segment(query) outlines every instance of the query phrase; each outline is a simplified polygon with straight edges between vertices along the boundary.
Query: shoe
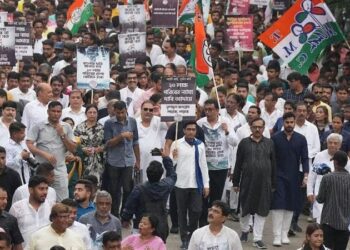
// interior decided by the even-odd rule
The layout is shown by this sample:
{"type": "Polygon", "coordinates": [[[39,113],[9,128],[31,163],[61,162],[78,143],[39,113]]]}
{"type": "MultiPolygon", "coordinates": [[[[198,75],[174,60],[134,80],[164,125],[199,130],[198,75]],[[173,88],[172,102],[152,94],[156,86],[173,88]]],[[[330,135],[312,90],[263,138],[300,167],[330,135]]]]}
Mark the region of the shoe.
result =
{"type": "Polygon", "coordinates": [[[247,242],[248,240],[248,238],[249,232],[242,232],[241,237],[240,238],[241,242],[247,242]]]}
{"type": "Polygon", "coordinates": [[[187,250],[188,248],[189,242],[187,241],[183,241],[181,246],[180,247],[181,250],[187,250]]]}
{"type": "Polygon", "coordinates": [[[170,230],[170,233],[174,234],[178,234],[179,230],[179,228],[177,227],[172,226],[170,230]]]}
{"type": "Polygon", "coordinates": [[[281,237],[280,236],[276,236],[275,238],[274,236],[273,245],[273,246],[277,247],[281,247],[282,245],[281,241],[281,237]]]}
{"type": "Polygon", "coordinates": [[[284,234],[282,231],[282,238],[281,243],[285,245],[289,245],[290,243],[290,241],[288,237],[288,235],[285,231],[284,234]]]}
{"type": "Polygon", "coordinates": [[[296,234],[291,228],[288,232],[288,237],[292,237],[297,235],[296,234]]]}
{"type": "Polygon", "coordinates": [[[299,232],[302,232],[302,228],[299,227],[297,223],[293,223],[291,226],[293,231],[301,233],[299,232]]]}
{"type": "Polygon", "coordinates": [[[267,249],[266,245],[260,240],[253,243],[254,248],[255,247],[259,249],[267,249]]]}
{"type": "Polygon", "coordinates": [[[228,217],[228,219],[234,221],[235,222],[239,222],[239,217],[237,213],[235,212],[231,212],[228,217]]]}

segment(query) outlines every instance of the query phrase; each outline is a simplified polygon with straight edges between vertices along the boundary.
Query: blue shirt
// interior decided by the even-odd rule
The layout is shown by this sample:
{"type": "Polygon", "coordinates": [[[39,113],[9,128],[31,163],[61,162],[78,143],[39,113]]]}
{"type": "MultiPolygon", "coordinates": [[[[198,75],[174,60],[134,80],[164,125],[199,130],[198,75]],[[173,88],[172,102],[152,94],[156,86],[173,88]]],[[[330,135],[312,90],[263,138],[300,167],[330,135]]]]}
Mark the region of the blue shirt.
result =
{"type": "Polygon", "coordinates": [[[114,137],[119,136],[123,132],[133,132],[133,140],[124,139],[116,145],[107,147],[107,163],[112,166],[117,167],[127,167],[134,166],[136,160],[135,158],[133,146],[138,145],[138,134],[137,125],[135,119],[128,116],[124,124],[120,122],[115,118],[110,118],[112,119],[107,120],[104,126],[104,139],[106,143],[114,137]]]}
{"type": "Polygon", "coordinates": [[[76,220],[78,221],[81,216],[85,214],[96,210],[95,207],[95,205],[91,200],[88,205],[88,207],[84,208],[79,205],[81,204],[78,204],[77,211],[77,216],[76,220]]]}

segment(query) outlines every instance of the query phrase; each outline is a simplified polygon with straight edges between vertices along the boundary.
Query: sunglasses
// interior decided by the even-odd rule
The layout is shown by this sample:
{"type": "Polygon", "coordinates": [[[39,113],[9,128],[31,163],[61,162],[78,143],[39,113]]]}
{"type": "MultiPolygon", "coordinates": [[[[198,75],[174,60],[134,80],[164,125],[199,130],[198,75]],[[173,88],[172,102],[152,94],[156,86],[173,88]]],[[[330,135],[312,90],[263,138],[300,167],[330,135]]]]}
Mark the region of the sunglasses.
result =
{"type": "Polygon", "coordinates": [[[143,111],[148,112],[153,112],[154,109],[152,108],[143,108],[143,111]]]}

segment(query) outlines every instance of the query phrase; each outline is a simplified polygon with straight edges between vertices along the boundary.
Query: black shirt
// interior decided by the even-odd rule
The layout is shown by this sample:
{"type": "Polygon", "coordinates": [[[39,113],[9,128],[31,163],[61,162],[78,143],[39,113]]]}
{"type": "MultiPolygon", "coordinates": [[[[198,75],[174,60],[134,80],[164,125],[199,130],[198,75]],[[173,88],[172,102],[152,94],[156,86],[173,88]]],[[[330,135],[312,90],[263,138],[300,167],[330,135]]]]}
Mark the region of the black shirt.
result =
{"type": "Polygon", "coordinates": [[[23,243],[24,241],[18,226],[17,219],[6,211],[2,211],[0,215],[0,227],[4,229],[6,233],[8,233],[11,238],[11,240],[12,244],[17,245],[23,243]]]}
{"type": "Polygon", "coordinates": [[[14,170],[10,168],[6,167],[5,168],[2,174],[0,174],[0,186],[4,188],[7,192],[8,198],[8,202],[6,207],[6,211],[10,211],[9,210],[12,204],[12,198],[15,191],[18,187],[22,185],[21,179],[19,174],[14,170]]]}
{"type": "MultiPolygon", "coordinates": [[[[176,129],[176,123],[173,123],[168,129],[165,139],[175,141],[176,129]]],[[[196,135],[195,137],[205,143],[205,139],[203,129],[197,125],[196,126],[196,135]]],[[[177,139],[184,137],[183,126],[185,122],[184,123],[183,121],[178,123],[178,137],[177,139]]]]}

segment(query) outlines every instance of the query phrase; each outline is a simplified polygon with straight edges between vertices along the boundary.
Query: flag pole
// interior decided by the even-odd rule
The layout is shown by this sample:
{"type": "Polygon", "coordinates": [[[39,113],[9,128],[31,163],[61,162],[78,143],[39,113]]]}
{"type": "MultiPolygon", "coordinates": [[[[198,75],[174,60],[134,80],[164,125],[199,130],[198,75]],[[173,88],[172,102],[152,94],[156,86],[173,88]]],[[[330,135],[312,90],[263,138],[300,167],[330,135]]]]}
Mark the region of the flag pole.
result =
{"type": "Polygon", "coordinates": [[[212,77],[214,85],[216,97],[218,104],[219,110],[221,110],[221,107],[218,94],[217,86],[214,73],[213,74],[213,70],[210,70],[210,74],[212,74],[212,77]]]}
{"type": "Polygon", "coordinates": [[[93,104],[93,87],[91,90],[91,104],[93,104]]]}

